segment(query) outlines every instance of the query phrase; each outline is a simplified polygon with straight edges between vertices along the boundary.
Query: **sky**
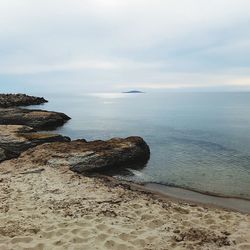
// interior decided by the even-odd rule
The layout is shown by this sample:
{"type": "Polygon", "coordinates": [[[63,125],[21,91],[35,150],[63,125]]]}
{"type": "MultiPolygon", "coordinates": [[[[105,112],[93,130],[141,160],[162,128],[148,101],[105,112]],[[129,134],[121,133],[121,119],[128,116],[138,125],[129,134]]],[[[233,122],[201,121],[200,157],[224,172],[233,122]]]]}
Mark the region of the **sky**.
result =
{"type": "Polygon", "coordinates": [[[180,91],[184,90],[213,91],[250,91],[250,0],[105,0],[1,0],[0,5],[0,91],[23,91],[33,89],[48,91],[78,91],[98,92],[121,91],[133,89],[140,89],[146,91],[180,91]]]}

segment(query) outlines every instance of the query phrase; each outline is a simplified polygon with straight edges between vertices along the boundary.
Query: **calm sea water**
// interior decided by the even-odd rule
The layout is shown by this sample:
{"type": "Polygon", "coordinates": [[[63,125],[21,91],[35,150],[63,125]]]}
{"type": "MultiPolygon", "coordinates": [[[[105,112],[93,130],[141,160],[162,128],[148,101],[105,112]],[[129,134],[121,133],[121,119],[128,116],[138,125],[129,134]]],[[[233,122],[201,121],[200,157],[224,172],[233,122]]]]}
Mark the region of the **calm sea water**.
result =
{"type": "Polygon", "coordinates": [[[45,109],[66,112],[72,119],[66,125],[58,129],[59,133],[69,136],[73,139],[84,138],[88,140],[101,139],[107,139],[113,137],[123,137],[134,135],[142,136],[147,142],[151,149],[151,159],[145,168],[140,170],[131,170],[131,175],[121,177],[134,181],[145,182],[153,182],[232,196],[250,198],[250,93],[170,93],[158,94],[154,93],[138,94],[107,94],[47,95],[50,102],[40,107],[45,109]]]}

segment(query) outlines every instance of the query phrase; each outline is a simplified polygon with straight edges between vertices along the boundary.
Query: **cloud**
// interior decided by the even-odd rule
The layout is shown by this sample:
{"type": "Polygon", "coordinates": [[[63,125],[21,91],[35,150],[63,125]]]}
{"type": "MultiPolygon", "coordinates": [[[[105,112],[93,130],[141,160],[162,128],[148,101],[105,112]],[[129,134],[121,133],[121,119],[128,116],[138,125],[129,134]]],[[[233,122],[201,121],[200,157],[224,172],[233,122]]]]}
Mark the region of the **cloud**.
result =
{"type": "Polygon", "coordinates": [[[83,61],[75,61],[59,64],[32,64],[28,65],[16,64],[3,64],[0,69],[0,73],[4,74],[13,75],[37,74],[39,73],[60,72],[69,72],[67,71],[79,72],[87,70],[108,70],[106,71],[115,70],[146,70],[158,69],[167,65],[165,63],[157,62],[140,62],[125,60],[108,61],[94,60],[91,61],[85,60],[83,61]]]}
{"type": "MultiPolygon", "coordinates": [[[[52,87],[57,82],[62,82],[65,86],[73,81],[85,88],[101,87],[115,89],[119,86],[146,86],[156,86],[153,88],[184,88],[188,85],[194,88],[209,88],[219,86],[240,86],[236,79],[248,79],[250,75],[250,34],[249,29],[250,17],[249,13],[250,5],[249,0],[184,0],[126,0],[35,0],[10,0],[0,2],[0,85],[10,81],[41,83],[46,82],[52,87]]],[[[242,86],[249,86],[247,81],[242,86]]]]}

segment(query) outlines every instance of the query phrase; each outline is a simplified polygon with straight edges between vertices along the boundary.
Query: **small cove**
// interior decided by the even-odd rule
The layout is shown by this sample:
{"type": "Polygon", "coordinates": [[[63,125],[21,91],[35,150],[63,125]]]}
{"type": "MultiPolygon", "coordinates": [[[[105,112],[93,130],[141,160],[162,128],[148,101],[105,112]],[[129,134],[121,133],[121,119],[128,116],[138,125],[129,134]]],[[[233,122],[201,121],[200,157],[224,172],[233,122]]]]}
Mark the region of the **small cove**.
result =
{"type": "Polygon", "coordinates": [[[208,193],[216,193],[226,196],[230,196],[249,199],[250,197],[250,93],[171,93],[159,94],[155,93],[137,94],[107,94],[44,95],[50,102],[44,105],[31,107],[61,111],[71,116],[72,120],[56,131],[73,139],[84,138],[88,140],[103,139],[108,139],[112,137],[124,137],[132,135],[137,135],[143,137],[151,147],[151,159],[143,169],[129,170],[129,175],[115,177],[139,183],[157,183],[168,186],[174,186],[189,189],[193,189],[208,193]]]}

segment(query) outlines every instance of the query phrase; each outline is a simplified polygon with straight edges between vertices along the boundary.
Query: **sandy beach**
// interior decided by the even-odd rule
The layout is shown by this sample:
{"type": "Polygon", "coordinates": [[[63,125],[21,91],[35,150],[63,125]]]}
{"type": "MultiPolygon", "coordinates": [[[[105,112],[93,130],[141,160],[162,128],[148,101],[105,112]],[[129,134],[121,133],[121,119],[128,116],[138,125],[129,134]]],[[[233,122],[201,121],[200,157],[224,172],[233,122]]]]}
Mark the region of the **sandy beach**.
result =
{"type": "MultiPolygon", "coordinates": [[[[119,250],[130,249],[164,250],[169,249],[234,249],[245,250],[250,249],[250,214],[231,211],[216,207],[211,204],[205,205],[194,203],[195,199],[199,201],[201,197],[193,196],[193,203],[178,198],[179,191],[174,190],[175,197],[168,197],[160,192],[159,187],[154,191],[151,183],[151,190],[144,186],[116,179],[103,175],[97,174],[99,170],[116,167],[126,168],[127,164],[145,163],[149,158],[150,149],[141,137],[116,138],[106,141],[91,141],[81,140],[71,141],[70,138],[52,134],[36,133],[30,126],[12,125],[0,125],[1,150],[0,165],[0,250],[37,249],[35,250],[70,249],[115,249],[119,250]]],[[[2,109],[2,123],[12,123],[35,124],[37,128],[58,124],[67,121],[63,113],[40,111],[12,109],[2,109]],[[26,115],[20,115],[23,111],[26,115]]]]}
{"type": "Polygon", "coordinates": [[[125,249],[230,249],[250,249],[250,215],[209,207],[163,199],[147,192],[132,190],[128,187],[104,179],[85,177],[72,172],[66,167],[54,168],[30,161],[27,152],[17,159],[6,161],[0,164],[0,249],[125,249]]]}
{"type": "Polygon", "coordinates": [[[250,15],[250,0],[213,0],[209,1],[189,0],[34,0],[0,0],[0,243],[0,250],[250,250],[250,15]]]}

